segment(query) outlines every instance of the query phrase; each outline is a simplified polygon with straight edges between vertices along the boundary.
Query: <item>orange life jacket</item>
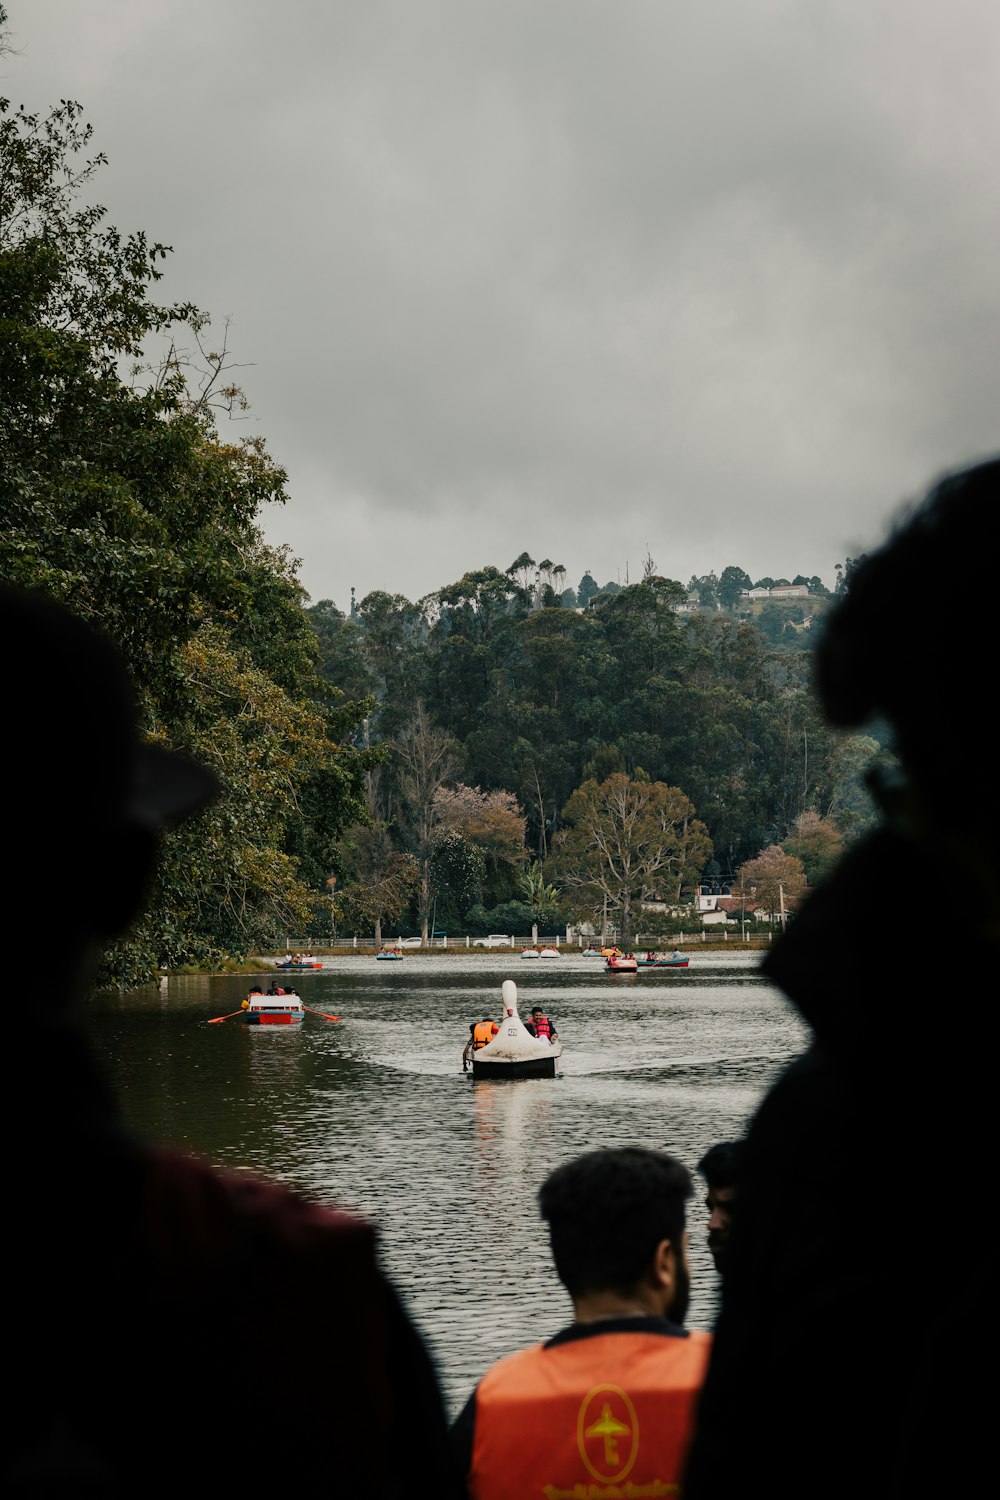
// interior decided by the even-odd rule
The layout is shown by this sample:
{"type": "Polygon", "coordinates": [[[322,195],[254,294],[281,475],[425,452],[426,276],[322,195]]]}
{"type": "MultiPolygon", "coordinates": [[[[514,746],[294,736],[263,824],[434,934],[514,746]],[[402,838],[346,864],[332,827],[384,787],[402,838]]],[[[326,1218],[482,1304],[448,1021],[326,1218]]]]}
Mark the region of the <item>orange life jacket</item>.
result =
{"type": "Polygon", "coordinates": [[[499,1027],[493,1021],[482,1021],[476,1024],[473,1033],[473,1050],[477,1050],[490,1042],[499,1031],[499,1027]]]}
{"type": "Polygon", "coordinates": [[[706,1371],[712,1336],[692,1331],[687,1338],[631,1330],[591,1335],[548,1348],[538,1345],[498,1361],[485,1375],[476,1390],[474,1440],[467,1489],[471,1500],[509,1500],[510,1496],[581,1495],[677,1495],[693,1427],[696,1402],[706,1371]]]}

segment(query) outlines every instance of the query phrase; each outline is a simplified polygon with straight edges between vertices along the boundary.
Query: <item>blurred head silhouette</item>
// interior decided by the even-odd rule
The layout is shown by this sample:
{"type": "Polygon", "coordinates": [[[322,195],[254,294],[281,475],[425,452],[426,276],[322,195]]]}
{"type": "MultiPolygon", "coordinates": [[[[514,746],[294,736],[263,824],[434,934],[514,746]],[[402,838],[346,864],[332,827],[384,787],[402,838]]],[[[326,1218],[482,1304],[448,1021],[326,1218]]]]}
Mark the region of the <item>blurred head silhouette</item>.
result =
{"type": "Polygon", "coordinates": [[[42,596],[0,585],[0,627],[3,643],[3,693],[7,709],[5,821],[9,849],[3,878],[5,915],[19,942],[46,942],[51,931],[60,933],[60,952],[46,955],[76,968],[88,949],[120,934],[140,909],[155,858],[158,831],[206,804],[216,796],[219,786],[210,771],[140,739],[133,689],[118,651],[100,634],[66,608],[42,596]]]}
{"type": "Polygon", "coordinates": [[[993,702],[988,652],[996,583],[995,541],[1000,510],[1000,458],[945,474],[894,530],[882,547],[865,558],[854,573],[844,600],[832,611],[816,652],[816,686],[829,722],[851,729],[881,718],[891,725],[903,775],[877,780],[874,789],[890,822],[910,837],[965,835],[956,816],[956,793],[975,782],[975,816],[967,831],[985,848],[995,849],[1000,827],[1000,796],[992,775],[978,775],[976,758],[991,741],[993,702]]]}

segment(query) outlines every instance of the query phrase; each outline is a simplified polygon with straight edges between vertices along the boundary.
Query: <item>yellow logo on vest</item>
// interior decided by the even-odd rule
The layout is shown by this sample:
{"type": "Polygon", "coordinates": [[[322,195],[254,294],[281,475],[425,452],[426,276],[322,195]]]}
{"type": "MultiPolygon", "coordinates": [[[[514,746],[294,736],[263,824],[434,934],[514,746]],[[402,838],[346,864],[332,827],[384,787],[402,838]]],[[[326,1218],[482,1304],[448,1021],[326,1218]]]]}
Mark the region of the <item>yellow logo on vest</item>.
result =
{"type": "Polygon", "coordinates": [[[635,1464],[639,1447],[639,1427],[635,1409],[628,1395],[618,1386],[608,1384],[594,1387],[584,1399],[578,1412],[577,1431],[578,1450],[585,1467],[594,1478],[607,1483],[623,1480],[635,1464]]]}

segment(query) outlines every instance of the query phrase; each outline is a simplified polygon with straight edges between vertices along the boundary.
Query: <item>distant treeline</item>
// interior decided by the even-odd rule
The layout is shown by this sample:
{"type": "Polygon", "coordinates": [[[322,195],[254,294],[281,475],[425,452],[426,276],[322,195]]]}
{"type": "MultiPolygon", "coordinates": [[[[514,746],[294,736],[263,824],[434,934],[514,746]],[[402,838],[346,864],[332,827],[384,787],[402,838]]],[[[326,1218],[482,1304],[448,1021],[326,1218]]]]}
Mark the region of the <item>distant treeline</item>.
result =
{"type": "MultiPolygon", "coordinates": [[[[374,706],[356,733],[359,746],[380,750],[384,762],[369,774],[369,814],[386,839],[422,865],[435,845],[432,789],[419,837],[413,781],[403,770],[416,738],[434,743],[447,769],[439,783],[508,796],[523,814],[529,855],[558,888],[560,835],[566,831],[565,811],[578,787],[619,775],[681,791],[708,835],[711,851],[696,879],[730,881],[745,862],[791,835],[802,813],[815,814],[849,838],[872,818],[861,774],[875,747],[869,739],[834,735],[821,720],[810,686],[811,632],[794,629],[802,603],[774,606],[784,618],[776,640],[738,610],[739,590],[752,585],[742,570],[727,567],[717,582],[723,593],[700,610],[681,614],[691,589],[650,572],[640,583],[588,591],[586,574],[574,596],[587,604],[566,606],[558,569],[522,554],[508,569],[481,568],[417,603],[376,590],[346,614],[324,599],[306,610],[320,643],[320,670],[351,699],[371,698],[374,706]]],[[[517,895],[514,878],[479,881],[479,899],[465,910],[446,880],[435,879],[431,859],[424,897],[438,896],[437,912],[468,927],[517,895]]],[[[348,859],[339,877],[349,889],[353,877],[348,859]]]]}

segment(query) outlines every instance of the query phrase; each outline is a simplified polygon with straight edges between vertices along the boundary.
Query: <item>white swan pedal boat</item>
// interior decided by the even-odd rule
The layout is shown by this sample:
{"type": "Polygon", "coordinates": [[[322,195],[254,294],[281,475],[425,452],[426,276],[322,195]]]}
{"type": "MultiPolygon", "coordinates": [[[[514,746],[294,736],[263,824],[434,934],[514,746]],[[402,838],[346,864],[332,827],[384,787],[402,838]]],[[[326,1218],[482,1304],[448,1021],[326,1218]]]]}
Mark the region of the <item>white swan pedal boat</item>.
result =
{"type": "Polygon", "coordinates": [[[516,983],[510,979],[502,983],[503,1015],[498,1033],[491,1042],[472,1053],[472,1072],[474,1078],[530,1078],[555,1076],[556,1062],[562,1051],[562,1043],[534,1037],[527,1031],[518,1014],[516,983]]]}

